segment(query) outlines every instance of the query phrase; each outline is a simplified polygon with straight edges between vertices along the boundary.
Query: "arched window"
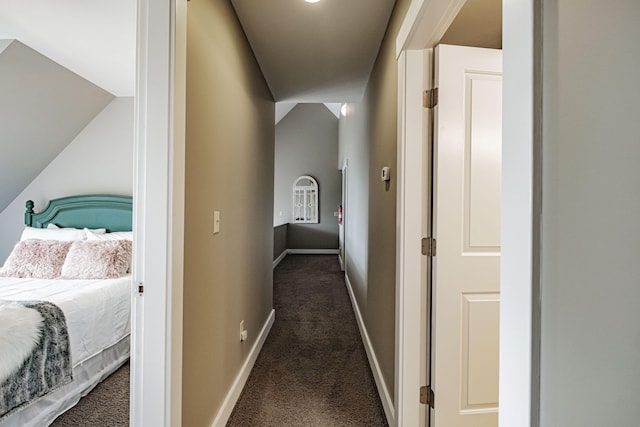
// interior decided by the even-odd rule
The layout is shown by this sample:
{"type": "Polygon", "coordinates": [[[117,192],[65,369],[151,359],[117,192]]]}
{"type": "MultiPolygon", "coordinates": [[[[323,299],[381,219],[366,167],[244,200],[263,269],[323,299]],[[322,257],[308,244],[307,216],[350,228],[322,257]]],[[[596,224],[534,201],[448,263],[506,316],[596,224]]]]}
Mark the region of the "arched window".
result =
{"type": "Polygon", "coordinates": [[[318,223],[318,185],[316,180],[310,176],[300,176],[295,181],[293,185],[293,223],[318,223]]]}

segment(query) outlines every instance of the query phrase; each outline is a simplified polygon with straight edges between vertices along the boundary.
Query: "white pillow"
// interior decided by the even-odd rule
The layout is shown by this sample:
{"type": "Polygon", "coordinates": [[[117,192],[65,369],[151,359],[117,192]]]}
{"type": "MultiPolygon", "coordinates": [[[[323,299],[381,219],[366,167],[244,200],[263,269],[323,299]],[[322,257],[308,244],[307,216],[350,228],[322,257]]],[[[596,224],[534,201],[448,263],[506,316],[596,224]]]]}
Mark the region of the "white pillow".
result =
{"type": "Polygon", "coordinates": [[[86,240],[86,234],[84,230],[80,229],[50,229],[38,228],[26,226],[21,236],[20,240],[22,241],[30,239],[45,240],[69,241],[86,240]]]}
{"type": "Polygon", "coordinates": [[[133,231],[121,232],[113,232],[101,234],[99,233],[95,233],[94,230],[90,230],[85,228],[84,231],[86,235],[87,240],[94,241],[132,240],[133,240],[133,231]]]}
{"type": "MultiPolygon", "coordinates": [[[[68,229],[73,230],[76,228],[62,228],[53,223],[49,223],[47,226],[47,229],[68,229]]],[[[97,229],[92,229],[90,230],[96,234],[102,234],[106,233],[106,229],[104,228],[101,228],[97,229]]]]}

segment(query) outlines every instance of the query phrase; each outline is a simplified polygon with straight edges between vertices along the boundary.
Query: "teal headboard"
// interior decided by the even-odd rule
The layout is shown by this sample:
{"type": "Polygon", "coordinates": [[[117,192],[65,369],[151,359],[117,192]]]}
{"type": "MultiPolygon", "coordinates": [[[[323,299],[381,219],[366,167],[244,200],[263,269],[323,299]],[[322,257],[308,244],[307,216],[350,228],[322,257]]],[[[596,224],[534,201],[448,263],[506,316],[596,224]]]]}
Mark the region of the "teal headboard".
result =
{"type": "Polygon", "coordinates": [[[38,213],[33,212],[34,204],[31,200],[26,202],[25,224],[32,227],[41,228],[46,228],[48,224],[52,223],[60,227],[83,228],[106,228],[108,232],[127,231],[132,231],[132,197],[116,195],[80,195],[51,200],[46,208],[38,213]]]}

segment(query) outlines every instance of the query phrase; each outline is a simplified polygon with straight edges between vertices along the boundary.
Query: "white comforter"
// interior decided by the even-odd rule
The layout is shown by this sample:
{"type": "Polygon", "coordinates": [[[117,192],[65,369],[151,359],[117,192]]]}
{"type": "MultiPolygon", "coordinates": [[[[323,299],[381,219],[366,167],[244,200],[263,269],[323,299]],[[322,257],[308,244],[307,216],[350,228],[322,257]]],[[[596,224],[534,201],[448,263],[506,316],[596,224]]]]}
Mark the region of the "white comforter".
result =
{"type": "Polygon", "coordinates": [[[100,280],[55,280],[4,278],[0,279],[0,300],[40,300],[49,301],[57,305],[65,314],[70,342],[72,362],[74,367],[106,348],[115,344],[130,333],[130,302],[131,276],[116,279],[100,280]]]}

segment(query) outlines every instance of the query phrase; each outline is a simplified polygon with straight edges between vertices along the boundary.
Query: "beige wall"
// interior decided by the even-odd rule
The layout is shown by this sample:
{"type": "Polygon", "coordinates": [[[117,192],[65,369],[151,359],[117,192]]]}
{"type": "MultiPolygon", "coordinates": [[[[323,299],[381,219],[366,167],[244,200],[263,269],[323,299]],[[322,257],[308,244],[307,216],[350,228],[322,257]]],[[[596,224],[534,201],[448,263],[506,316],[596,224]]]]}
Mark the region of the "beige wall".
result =
{"type": "Polygon", "coordinates": [[[396,37],[409,4],[409,0],[399,0],[396,5],[367,89],[370,94],[369,113],[371,119],[369,169],[370,182],[369,191],[369,249],[367,309],[365,319],[371,340],[392,398],[394,394],[395,327],[395,269],[396,253],[395,249],[396,237],[396,194],[397,136],[397,92],[398,82],[395,43],[396,37]],[[386,184],[379,180],[380,171],[383,166],[390,166],[392,179],[386,184]]]}
{"type": "Polygon", "coordinates": [[[274,102],[229,1],[191,0],[188,4],[185,237],[183,391],[183,425],[197,427],[211,424],[272,308],[273,198],[274,102]],[[221,211],[221,232],[212,234],[213,210],[221,211]],[[244,343],[239,342],[239,324],[244,318],[250,338],[244,343]]]}
{"type": "Polygon", "coordinates": [[[353,241],[353,236],[348,236],[352,251],[347,247],[347,266],[349,278],[351,282],[388,389],[393,399],[394,381],[395,325],[395,287],[396,203],[397,93],[398,80],[395,50],[395,40],[410,1],[398,0],[369,81],[362,104],[350,105],[348,109],[351,114],[340,127],[341,147],[340,152],[341,160],[348,158],[349,208],[345,213],[351,212],[352,216],[347,218],[347,233],[358,232],[362,219],[354,216],[354,212],[366,212],[367,233],[365,243],[367,248],[358,261],[349,265],[349,260],[362,240],[353,241]],[[382,166],[390,166],[392,179],[386,184],[379,179],[382,166]],[[352,198],[353,193],[367,188],[368,197],[352,198]],[[368,165],[356,154],[364,152],[368,153],[368,165]],[[359,183],[361,188],[354,188],[353,183],[359,183]]]}

